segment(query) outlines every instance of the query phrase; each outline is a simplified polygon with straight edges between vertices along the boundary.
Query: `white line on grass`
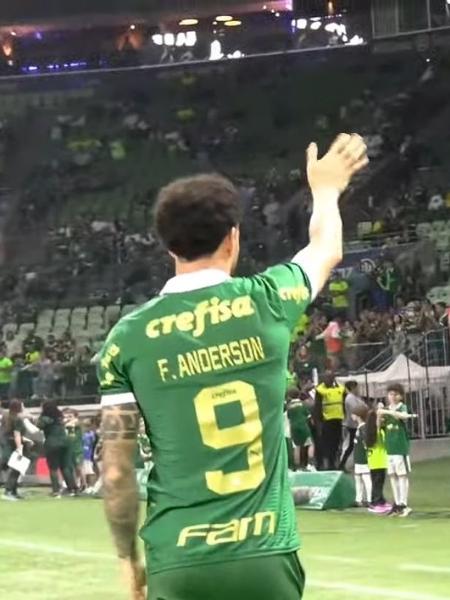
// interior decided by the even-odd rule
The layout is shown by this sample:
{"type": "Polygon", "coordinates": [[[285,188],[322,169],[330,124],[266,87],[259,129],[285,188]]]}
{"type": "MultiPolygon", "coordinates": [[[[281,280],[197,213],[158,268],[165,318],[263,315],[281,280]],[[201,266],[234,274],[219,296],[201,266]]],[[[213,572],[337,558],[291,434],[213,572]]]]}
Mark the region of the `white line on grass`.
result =
{"type": "Polygon", "coordinates": [[[391,600],[450,600],[450,596],[438,596],[430,594],[405,591],[399,591],[387,588],[374,587],[370,586],[352,584],[341,582],[328,582],[314,579],[312,580],[307,579],[306,585],[311,587],[345,592],[348,594],[367,597],[367,595],[385,598],[391,600]]]}
{"type": "MultiPolygon", "coordinates": [[[[352,584],[337,581],[333,582],[324,581],[313,579],[314,580],[307,579],[307,586],[324,589],[341,591],[354,595],[365,595],[369,594],[395,600],[450,600],[450,595],[446,597],[405,591],[397,591],[392,589],[352,584]]],[[[26,550],[43,553],[54,554],[87,559],[95,558],[111,560],[115,560],[114,556],[106,553],[83,551],[57,546],[14,540],[2,539],[0,542],[0,547],[26,550]]],[[[450,569],[423,565],[409,564],[404,564],[399,567],[404,570],[420,570],[428,572],[443,573],[450,573],[450,569]]],[[[349,564],[358,564],[363,561],[360,559],[334,556],[330,555],[313,555],[308,558],[324,561],[336,561],[345,562],[349,564]]]]}
{"type": "Polygon", "coordinates": [[[64,547],[43,544],[16,540],[0,539],[0,547],[20,549],[26,551],[40,552],[44,553],[62,555],[81,558],[92,559],[90,558],[108,559],[112,560],[116,557],[110,554],[86,551],[72,549],[64,547]]]}
{"type": "Polygon", "coordinates": [[[428,565],[417,563],[406,563],[400,565],[400,569],[406,571],[410,571],[427,573],[434,574],[446,574],[450,575],[450,567],[437,566],[433,565],[428,565]]]}
{"type": "Polygon", "coordinates": [[[356,558],[338,556],[330,555],[317,554],[309,555],[304,555],[306,560],[310,559],[325,562],[330,562],[346,564],[360,564],[363,562],[362,559],[356,558]]]}

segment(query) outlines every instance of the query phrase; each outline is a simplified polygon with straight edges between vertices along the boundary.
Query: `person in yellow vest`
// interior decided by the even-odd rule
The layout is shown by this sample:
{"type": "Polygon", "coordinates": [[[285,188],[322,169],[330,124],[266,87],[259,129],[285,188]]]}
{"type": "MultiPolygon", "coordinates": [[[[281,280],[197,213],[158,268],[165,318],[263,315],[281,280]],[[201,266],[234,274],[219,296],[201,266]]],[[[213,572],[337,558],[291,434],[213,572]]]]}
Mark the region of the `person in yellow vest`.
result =
{"type": "Polygon", "coordinates": [[[328,286],[328,290],[331,297],[331,301],[334,315],[340,316],[341,318],[346,319],[349,307],[349,284],[341,275],[339,271],[335,271],[328,286]]]}
{"type": "Polygon", "coordinates": [[[330,470],[336,470],[338,463],[342,438],[344,411],[344,403],[346,392],[345,386],[338,384],[332,371],[327,371],[324,376],[322,382],[316,387],[315,408],[315,413],[321,424],[321,433],[320,437],[321,453],[325,469],[330,470]]]}
{"type": "Polygon", "coordinates": [[[9,395],[12,377],[13,362],[6,354],[6,348],[4,344],[0,344],[0,400],[3,407],[6,408],[8,407],[9,395]]]}

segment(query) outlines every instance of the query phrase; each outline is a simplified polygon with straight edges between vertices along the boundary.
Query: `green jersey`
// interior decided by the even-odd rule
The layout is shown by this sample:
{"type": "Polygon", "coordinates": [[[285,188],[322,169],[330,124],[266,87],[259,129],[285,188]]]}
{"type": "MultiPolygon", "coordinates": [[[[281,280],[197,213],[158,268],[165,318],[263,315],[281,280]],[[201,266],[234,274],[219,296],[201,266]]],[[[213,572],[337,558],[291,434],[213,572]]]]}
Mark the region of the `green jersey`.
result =
{"type": "Polygon", "coordinates": [[[295,402],[297,403],[292,403],[290,407],[288,407],[288,414],[289,420],[293,429],[302,429],[305,427],[309,426],[309,421],[311,414],[310,408],[302,402],[295,402]]]}
{"type": "Polygon", "coordinates": [[[69,443],[71,447],[72,452],[76,455],[83,455],[83,450],[82,431],[80,425],[66,425],[66,431],[69,443]]]}
{"type": "Polygon", "coordinates": [[[40,416],[37,423],[38,427],[43,430],[45,439],[44,448],[53,448],[68,446],[68,439],[64,425],[61,419],[44,416],[40,416]]]}
{"type": "MultiPolygon", "coordinates": [[[[398,419],[394,416],[389,415],[385,415],[386,445],[388,455],[395,455],[408,456],[410,451],[410,441],[408,432],[404,421],[398,419]]],[[[393,407],[394,411],[408,414],[408,408],[403,402],[393,407]]]]}
{"type": "Polygon", "coordinates": [[[287,476],[287,460],[284,433],[283,408],[286,386],[286,370],[291,330],[312,299],[308,278],[297,264],[286,264],[271,268],[262,274],[246,278],[231,278],[221,271],[209,269],[176,277],[168,282],[160,295],[120,321],[110,333],[101,354],[99,369],[103,406],[137,402],[145,421],[153,454],[154,467],[148,481],[149,516],[141,532],[147,551],[151,574],[168,569],[295,551],[299,546],[294,506],[287,476]]]}
{"type": "Polygon", "coordinates": [[[365,443],[366,427],[364,423],[361,423],[357,428],[355,436],[354,455],[354,463],[358,465],[367,465],[368,463],[366,446],[365,443]]]}

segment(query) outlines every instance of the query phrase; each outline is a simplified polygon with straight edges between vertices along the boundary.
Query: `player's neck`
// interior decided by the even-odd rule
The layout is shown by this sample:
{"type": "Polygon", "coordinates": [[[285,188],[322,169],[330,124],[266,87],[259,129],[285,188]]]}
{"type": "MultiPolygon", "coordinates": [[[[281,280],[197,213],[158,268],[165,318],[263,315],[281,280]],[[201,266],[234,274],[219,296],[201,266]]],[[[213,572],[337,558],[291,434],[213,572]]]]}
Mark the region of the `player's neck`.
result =
{"type": "Polygon", "coordinates": [[[185,262],[177,260],[175,262],[175,271],[176,275],[181,275],[191,273],[193,273],[207,269],[213,269],[222,271],[228,275],[231,275],[231,269],[229,264],[229,260],[225,260],[219,257],[207,257],[209,258],[200,259],[195,261],[185,262]]]}

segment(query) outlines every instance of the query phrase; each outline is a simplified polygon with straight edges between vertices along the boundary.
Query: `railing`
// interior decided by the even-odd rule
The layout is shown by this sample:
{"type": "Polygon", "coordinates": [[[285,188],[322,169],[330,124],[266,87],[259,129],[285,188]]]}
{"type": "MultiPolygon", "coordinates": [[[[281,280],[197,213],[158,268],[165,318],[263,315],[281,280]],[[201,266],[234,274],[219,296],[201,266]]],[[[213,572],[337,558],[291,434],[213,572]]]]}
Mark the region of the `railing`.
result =
{"type": "Polygon", "coordinates": [[[13,379],[8,392],[3,392],[4,400],[6,395],[10,398],[19,398],[24,401],[26,407],[32,407],[39,406],[44,399],[56,399],[61,405],[72,404],[89,404],[97,402],[98,396],[98,387],[95,366],[91,364],[74,364],[68,363],[59,368],[55,368],[54,376],[40,375],[38,367],[34,370],[28,366],[18,371],[13,379]]]}
{"type": "MultiPolygon", "coordinates": [[[[430,383],[425,379],[418,381],[399,380],[404,387],[406,395],[406,402],[411,413],[417,414],[419,418],[408,421],[407,425],[411,438],[416,439],[443,437],[450,434],[450,382],[448,377],[435,379],[430,383]]],[[[375,403],[385,400],[387,382],[378,384],[362,386],[361,393],[375,403]],[[369,392],[364,392],[366,386],[369,392]]]]}

